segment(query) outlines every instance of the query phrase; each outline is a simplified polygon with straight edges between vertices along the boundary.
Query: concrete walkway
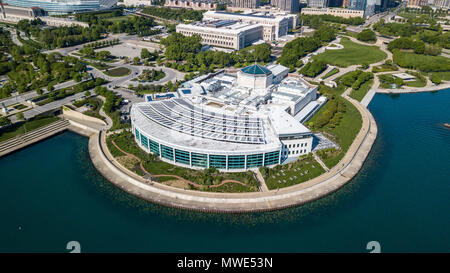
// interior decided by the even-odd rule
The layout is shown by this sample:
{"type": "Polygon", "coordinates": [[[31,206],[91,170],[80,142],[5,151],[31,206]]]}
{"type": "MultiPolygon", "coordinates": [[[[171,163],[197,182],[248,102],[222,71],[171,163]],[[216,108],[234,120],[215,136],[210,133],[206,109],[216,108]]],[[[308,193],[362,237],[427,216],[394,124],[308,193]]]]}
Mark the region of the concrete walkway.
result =
{"type": "Polygon", "coordinates": [[[323,169],[327,172],[329,171],[329,169],[325,164],[320,158],[321,157],[317,156],[316,152],[313,151],[312,153],[315,160],[321,165],[323,169]]]}
{"type": "Polygon", "coordinates": [[[376,89],[372,88],[366,93],[366,94],[362,100],[361,99],[361,104],[366,107],[368,107],[369,104],[373,98],[376,93],[376,89]]]}
{"type": "Polygon", "coordinates": [[[256,169],[254,172],[260,184],[260,187],[259,187],[262,192],[268,192],[269,190],[265,182],[265,180],[263,176],[259,170],[260,169],[256,169]]]}

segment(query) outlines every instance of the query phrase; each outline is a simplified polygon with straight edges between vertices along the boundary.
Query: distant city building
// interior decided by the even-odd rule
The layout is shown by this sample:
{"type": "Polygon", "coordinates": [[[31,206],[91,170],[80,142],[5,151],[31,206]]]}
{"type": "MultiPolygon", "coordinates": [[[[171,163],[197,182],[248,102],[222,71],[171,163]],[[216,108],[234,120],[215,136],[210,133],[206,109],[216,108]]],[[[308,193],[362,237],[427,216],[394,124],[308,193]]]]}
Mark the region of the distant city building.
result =
{"type": "Polygon", "coordinates": [[[299,1],[297,0],[271,0],[271,4],[276,7],[283,11],[294,12],[298,12],[299,10],[299,1]]]}
{"type": "Polygon", "coordinates": [[[3,0],[3,4],[4,3],[14,6],[25,7],[38,7],[44,10],[50,14],[64,14],[69,13],[82,12],[96,10],[100,9],[100,2],[105,1],[95,0],[3,0]]]}
{"type": "Polygon", "coordinates": [[[341,8],[304,8],[301,10],[301,14],[312,15],[330,15],[342,17],[346,18],[355,17],[364,17],[364,11],[362,10],[353,10],[341,8]]]}
{"type": "Polygon", "coordinates": [[[365,15],[367,17],[369,17],[375,14],[376,0],[366,0],[365,15]]]}
{"type": "Polygon", "coordinates": [[[164,4],[165,7],[172,7],[185,8],[197,10],[216,10],[217,6],[217,3],[214,3],[210,1],[192,0],[194,1],[184,0],[166,0],[164,4]]]}
{"type": "Polygon", "coordinates": [[[197,22],[189,24],[178,24],[176,27],[176,32],[180,33],[186,36],[199,35],[202,37],[202,43],[205,44],[217,47],[227,48],[237,50],[241,49],[250,45],[254,42],[263,39],[263,26],[256,24],[242,23],[230,20],[211,20],[209,21],[197,22]]]}
{"type": "Polygon", "coordinates": [[[357,10],[363,10],[363,12],[366,8],[367,0],[349,0],[347,6],[348,9],[357,10]]]}
{"type": "Polygon", "coordinates": [[[414,8],[420,8],[424,6],[427,6],[428,4],[428,0],[408,0],[407,3],[407,7],[414,8]]]}
{"type": "Polygon", "coordinates": [[[39,18],[44,23],[49,26],[70,26],[75,25],[84,27],[88,27],[87,23],[72,20],[65,18],[61,18],[45,16],[46,12],[40,8],[36,7],[29,7],[31,8],[13,6],[6,4],[2,4],[0,7],[0,20],[15,23],[19,22],[21,20],[34,20],[39,18]]]}
{"type": "Polygon", "coordinates": [[[308,3],[308,7],[313,8],[323,8],[327,7],[327,2],[329,1],[325,0],[308,0],[307,3],[308,3]]]}
{"type": "Polygon", "coordinates": [[[154,1],[150,0],[123,0],[123,5],[128,6],[147,6],[152,5],[154,1]]]}
{"type": "Polygon", "coordinates": [[[434,3],[434,5],[440,8],[449,9],[450,7],[450,0],[435,0],[434,3]]]}
{"type": "Polygon", "coordinates": [[[232,4],[231,5],[232,7],[247,8],[258,8],[260,5],[260,1],[258,0],[232,0],[232,4]]]}
{"type": "Polygon", "coordinates": [[[298,24],[298,15],[294,14],[272,14],[265,12],[260,13],[256,12],[242,13],[243,14],[218,11],[208,11],[203,14],[203,20],[226,20],[239,21],[243,23],[253,24],[254,25],[258,24],[263,26],[263,40],[267,41],[271,41],[278,40],[280,36],[286,36],[289,30],[295,28],[298,24]]]}
{"type": "Polygon", "coordinates": [[[328,0],[328,4],[327,7],[343,7],[343,0],[328,0]]]}

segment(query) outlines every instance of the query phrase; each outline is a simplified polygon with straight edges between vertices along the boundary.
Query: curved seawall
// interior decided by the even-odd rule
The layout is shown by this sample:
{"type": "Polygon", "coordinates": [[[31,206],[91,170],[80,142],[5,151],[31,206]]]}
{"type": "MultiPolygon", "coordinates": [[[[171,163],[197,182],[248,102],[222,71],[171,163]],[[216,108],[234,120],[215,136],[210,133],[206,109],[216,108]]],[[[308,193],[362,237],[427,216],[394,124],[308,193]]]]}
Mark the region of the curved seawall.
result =
{"type": "Polygon", "coordinates": [[[262,211],[275,210],[299,205],[316,200],[337,190],[350,181],[360,170],[376,138],[377,132],[377,125],[371,113],[358,102],[345,96],[360,112],[363,120],[362,127],[348,151],[341,161],[328,172],[320,176],[300,184],[277,190],[273,190],[266,192],[244,193],[216,193],[184,190],[149,181],[124,168],[114,159],[107,149],[105,133],[101,132],[90,137],[89,144],[89,152],[93,163],[100,173],[115,185],[129,193],[152,202],[178,208],[210,212],[240,213],[262,211]]]}

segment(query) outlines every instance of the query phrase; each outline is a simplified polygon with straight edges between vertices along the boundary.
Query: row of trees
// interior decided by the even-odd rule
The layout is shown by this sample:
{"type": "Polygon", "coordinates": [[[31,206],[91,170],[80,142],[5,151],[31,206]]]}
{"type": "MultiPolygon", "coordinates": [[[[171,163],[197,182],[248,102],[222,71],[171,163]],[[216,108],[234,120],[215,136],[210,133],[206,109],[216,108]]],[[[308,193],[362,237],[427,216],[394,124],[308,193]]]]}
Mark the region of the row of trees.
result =
{"type": "Polygon", "coordinates": [[[75,15],[78,20],[84,22],[89,23],[90,29],[99,33],[107,33],[105,32],[119,33],[136,34],[139,36],[144,36],[153,35],[161,32],[158,30],[152,30],[151,27],[157,25],[152,18],[146,18],[138,16],[130,16],[125,20],[109,20],[109,18],[123,16],[123,12],[119,9],[111,12],[103,12],[81,13],[75,15]]]}
{"type": "Polygon", "coordinates": [[[166,61],[167,60],[176,62],[166,62],[166,66],[185,72],[198,71],[202,73],[214,70],[216,68],[221,68],[232,65],[241,66],[253,62],[269,62],[271,51],[269,45],[265,44],[255,45],[230,53],[219,51],[200,51],[202,47],[201,42],[201,37],[197,35],[191,36],[185,36],[179,33],[175,33],[160,41],[166,47],[165,54],[166,61]]]}
{"type": "Polygon", "coordinates": [[[335,30],[324,25],[316,30],[313,37],[301,37],[297,38],[292,41],[287,43],[283,48],[282,54],[278,60],[279,63],[283,65],[291,68],[298,67],[303,65],[301,58],[319,48],[325,42],[332,41],[335,37],[335,30]]]}
{"type": "Polygon", "coordinates": [[[320,116],[316,119],[314,123],[310,123],[308,124],[316,130],[322,128],[326,126],[333,128],[337,126],[342,118],[346,110],[346,106],[342,100],[338,97],[334,95],[329,95],[327,104],[325,109],[320,116]]]}
{"type": "Polygon", "coordinates": [[[84,48],[89,47],[93,48],[94,49],[102,48],[103,47],[107,47],[119,44],[120,42],[120,41],[117,37],[116,39],[106,40],[89,43],[83,46],[84,48]]]}
{"type": "Polygon", "coordinates": [[[441,56],[430,56],[415,54],[407,52],[402,52],[397,49],[393,50],[393,59],[394,63],[395,63],[401,67],[414,69],[419,70],[423,72],[446,72],[450,71],[450,61],[448,58],[441,56]]]}
{"type": "MultiPolygon", "coordinates": [[[[21,57],[15,57],[9,62],[3,63],[1,67],[6,68],[2,71],[7,73],[9,80],[7,83],[0,88],[0,97],[8,97],[13,90],[22,93],[31,90],[37,90],[46,86],[52,85],[72,79],[80,82],[82,75],[86,70],[86,66],[81,61],[74,57],[68,56],[64,57],[56,53],[48,54],[37,53],[31,56],[23,55],[25,56],[19,55],[21,57]]],[[[20,52],[24,53],[19,46],[19,48],[14,48],[14,51],[18,50],[20,52]]],[[[18,53],[14,53],[14,56],[18,53]]]]}
{"type": "Polygon", "coordinates": [[[82,54],[86,57],[90,58],[94,58],[100,61],[105,61],[111,58],[112,54],[108,51],[104,50],[96,52],[93,47],[84,47],[83,49],[79,50],[81,54],[82,54]]]}
{"type": "Polygon", "coordinates": [[[390,42],[388,46],[389,51],[393,51],[396,49],[411,49],[417,54],[422,54],[435,56],[440,55],[442,49],[438,46],[427,44],[424,42],[420,40],[415,40],[410,38],[404,37],[403,38],[399,38],[390,42]]]}
{"type": "Polygon", "coordinates": [[[174,9],[165,7],[161,7],[149,6],[148,7],[143,8],[142,13],[148,14],[153,16],[169,20],[186,21],[198,21],[202,20],[204,11],[203,11],[188,9],[179,8],[181,9],[174,9]]]}
{"type": "Polygon", "coordinates": [[[91,28],[86,28],[79,26],[66,26],[60,27],[42,28],[42,24],[35,24],[34,21],[22,20],[18,22],[17,27],[20,30],[26,33],[29,37],[33,36],[42,45],[49,49],[72,46],[88,42],[97,40],[101,38],[99,30],[95,27],[91,28]]]}
{"type": "Polygon", "coordinates": [[[317,60],[318,61],[313,61],[306,64],[300,71],[300,73],[306,76],[313,77],[314,77],[318,75],[324,71],[327,67],[327,63],[323,61],[317,60]]]}
{"type": "Polygon", "coordinates": [[[303,20],[303,24],[311,27],[316,29],[321,26],[324,25],[324,22],[329,22],[341,24],[352,25],[361,25],[365,22],[364,18],[358,17],[354,17],[346,18],[337,16],[329,15],[306,15],[302,14],[299,18],[299,22],[303,20]]]}
{"type": "Polygon", "coordinates": [[[361,85],[370,80],[373,79],[374,76],[372,72],[364,72],[360,70],[356,70],[345,74],[339,79],[339,83],[342,84],[347,87],[350,87],[355,90],[359,89],[361,85]]]}

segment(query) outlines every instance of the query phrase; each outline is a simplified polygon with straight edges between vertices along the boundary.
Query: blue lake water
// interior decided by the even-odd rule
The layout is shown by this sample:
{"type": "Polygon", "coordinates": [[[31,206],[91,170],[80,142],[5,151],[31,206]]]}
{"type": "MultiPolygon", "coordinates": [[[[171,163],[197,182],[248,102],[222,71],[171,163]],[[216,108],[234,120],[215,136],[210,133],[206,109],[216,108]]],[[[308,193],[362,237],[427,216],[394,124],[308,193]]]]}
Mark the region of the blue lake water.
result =
{"type": "Polygon", "coordinates": [[[82,252],[367,252],[366,243],[374,240],[380,242],[382,252],[450,252],[450,130],[443,127],[442,122],[450,122],[450,90],[432,93],[408,94],[398,96],[376,95],[369,107],[377,121],[378,137],[360,173],[346,186],[337,192],[316,202],[299,207],[273,212],[239,215],[205,214],[168,208],[143,201],[129,195],[114,187],[96,171],[89,159],[87,138],[67,132],[0,159],[0,252],[67,252],[66,245],[69,241],[80,241],[82,252]]]}

